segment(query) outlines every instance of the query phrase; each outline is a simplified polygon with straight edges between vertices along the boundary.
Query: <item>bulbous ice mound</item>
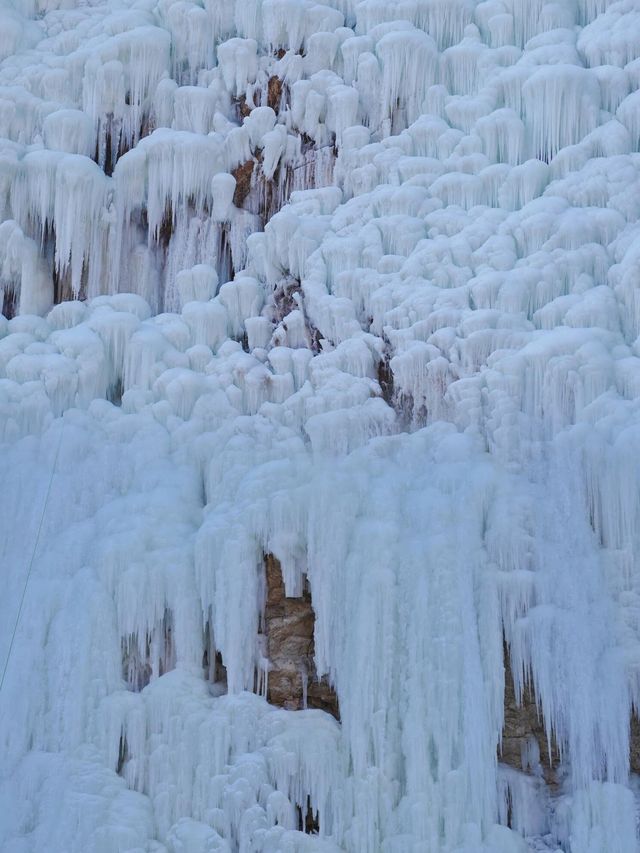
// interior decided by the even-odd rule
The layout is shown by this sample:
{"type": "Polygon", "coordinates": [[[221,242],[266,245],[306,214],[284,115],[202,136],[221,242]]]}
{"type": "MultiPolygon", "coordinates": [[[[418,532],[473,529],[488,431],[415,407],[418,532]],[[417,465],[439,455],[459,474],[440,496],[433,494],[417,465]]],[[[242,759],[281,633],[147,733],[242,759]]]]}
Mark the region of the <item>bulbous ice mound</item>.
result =
{"type": "Polygon", "coordinates": [[[342,850],[351,853],[634,853],[636,837],[640,660],[640,13],[636,0],[88,0],[0,0],[0,547],[3,587],[0,599],[0,852],[5,853],[268,853],[342,850]],[[278,638],[267,636],[265,555],[280,566],[286,596],[311,598],[315,621],[307,662],[281,625],[278,638]],[[299,711],[269,705],[270,649],[276,640],[289,679],[299,663],[299,711]],[[309,673],[334,687],[341,720],[306,704],[309,673]]]}

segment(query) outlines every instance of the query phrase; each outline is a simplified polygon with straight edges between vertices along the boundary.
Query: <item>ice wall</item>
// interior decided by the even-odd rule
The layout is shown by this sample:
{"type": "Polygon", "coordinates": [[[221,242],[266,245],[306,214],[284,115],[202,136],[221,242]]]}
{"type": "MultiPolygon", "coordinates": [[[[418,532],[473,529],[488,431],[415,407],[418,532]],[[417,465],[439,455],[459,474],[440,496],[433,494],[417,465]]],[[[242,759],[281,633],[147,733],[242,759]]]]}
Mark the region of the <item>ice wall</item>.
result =
{"type": "Polygon", "coordinates": [[[640,419],[640,242],[640,13],[634,0],[384,0],[108,0],[0,0],[0,552],[5,592],[0,600],[0,827],[2,853],[264,853],[344,850],[353,853],[634,853],[638,781],[630,771],[630,721],[640,705],[640,419]],[[318,710],[286,711],[267,704],[270,663],[264,633],[265,553],[279,560],[287,596],[301,595],[305,575],[315,611],[315,670],[336,688],[341,722],[318,710]],[[555,767],[535,739],[525,742],[520,772],[499,763],[504,722],[505,647],[517,700],[534,695],[555,767]]]}

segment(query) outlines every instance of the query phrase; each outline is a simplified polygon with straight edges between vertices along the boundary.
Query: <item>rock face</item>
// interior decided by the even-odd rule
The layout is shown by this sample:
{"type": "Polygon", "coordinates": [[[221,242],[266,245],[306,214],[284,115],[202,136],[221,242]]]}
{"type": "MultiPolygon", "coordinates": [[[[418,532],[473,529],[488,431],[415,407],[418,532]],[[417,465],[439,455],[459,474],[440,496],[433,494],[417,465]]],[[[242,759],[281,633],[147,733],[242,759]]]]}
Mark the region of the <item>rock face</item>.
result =
{"type": "Polygon", "coordinates": [[[640,721],[634,712],[631,718],[630,729],[630,769],[632,773],[640,774],[640,721]]]}
{"type": "MultiPolygon", "coordinates": [[[[527,772],[534,770],[527,762],[531,752],[528,745],[533,737],[537,744],[540,758],[540,769],[547,784],[553,789],[558,783],[556,771],[560,762],[559,749],[553,737],[549,749],[544,722],[537,706],[535,698],[530,688],[526,688],[520,705],[516,700],[513,678],[509,660],[508,651],[505,647],[505,681],[504,722],[502,745],[498,755],[499,760],[515,769],[527,772]]],[[[630,720],[630,769],[632,773],[640,774],[640,721],[634,712],[630,720]]]]}
{"type": "Polygon", "coordinates": [[[539,753],[539,762],[544,778],[548,785],[553,786],[557,784],[555,772],[559,762],[559,753],[554,737],[549,748],[544,721],[538,710],[534,694],[527,685],[520,704],[517,703],[508,650],[505,646],[505,678],[504,725],[501,750],[498,755],[500,761],[520,771],[529,772],[535,770],[531,765],[531,752],[530,745],[533,739],[537,745],[539,753]]]}
{"type": "Polygon", "coordinates": [[[307,581],[301,598],[286,598],[280,562],[271,554],[265,556],[266,588],[266,601],[264,621],[264,630],[267,641],[267,653],[271,666],[269,673],[267,698],[270,703],[292,710],[297,710],[305,707],[322,709],[339,720],[338,700],[335,692],[324,678],[318,680],[314,662],[314,629],[315,617],[307,581]]]}

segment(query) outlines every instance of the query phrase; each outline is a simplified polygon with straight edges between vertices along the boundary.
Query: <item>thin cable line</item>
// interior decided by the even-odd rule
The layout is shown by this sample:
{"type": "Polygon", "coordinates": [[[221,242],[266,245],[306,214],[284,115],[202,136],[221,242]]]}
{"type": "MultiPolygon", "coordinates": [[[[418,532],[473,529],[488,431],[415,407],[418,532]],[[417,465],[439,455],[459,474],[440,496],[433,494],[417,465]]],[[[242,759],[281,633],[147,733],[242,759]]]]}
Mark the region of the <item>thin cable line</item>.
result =
{"type": "Polygon", "coordinates": [[[65,423],[63,419],[60,434],[49,481],[36,536],[30,560],[19,606],[3,671],[0,681],[0,691],[2,691],[17,632],[21,617],[24,603],[34,563],[42,529],[57,464],[62,442],[65,423]]]}

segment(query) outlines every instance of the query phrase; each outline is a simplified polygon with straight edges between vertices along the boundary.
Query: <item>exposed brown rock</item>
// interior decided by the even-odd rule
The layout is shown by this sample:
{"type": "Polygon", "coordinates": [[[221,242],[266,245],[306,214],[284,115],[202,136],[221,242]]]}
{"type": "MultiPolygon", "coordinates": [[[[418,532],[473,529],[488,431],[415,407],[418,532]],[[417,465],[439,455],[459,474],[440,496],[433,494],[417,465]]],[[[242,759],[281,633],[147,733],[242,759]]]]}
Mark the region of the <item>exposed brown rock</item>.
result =
{"type": "Polygon", "coordinates": [[[279,111],[282,97],[283,87],[283,81],[278,77],[274,75],[268,80],[267,95],[267,105],[273,109],[277,114],[279,111]]]}
{"type": "Polygon", "coordinates": [[[163,213],[163,217],[159,228],[157,237],[158,243],[166,249],[168,246],[172,236],[174,227],[173,211],[170,204],[167,201],[163,213]]]}
{"type": "Polygon", "coordinates": [[[390,366],[390,359],[388,353],[378,362],[377,377],[383,398],[387,404],[392,405],[394,394],[394,380],[393,373],[390,366]]]}
{"type": "MultiPolygon", "coordinates": [[[[71,282],[71,269],[69,265],[61,275],[54,264],[53,266],[52,275],[54,294],[54,304],[76,299],[84,301],[87,297],[87,266],[84,262],[81,276],[80,289],[78,293],[74,293],[71,282]]],[[[16,301],[16,313],[18,303],[16,301]]]]}
{"type": "Polygon", "coordinates": [[[300,281],[291,278],[289,279],[284,279],[275,287],[273,295],[274,305],[274,314],[273,318],[274,322],[280,322],[291,312],[299,307],[298,303],[295,296],[302,293],[302,289],[300,281]]]}
{"type": "Polygon", "coordinates": [[[247,103],[246,96],[242,95],[236,102],[236,107],[238,118],[240,122],[249,115],[255,105],[247,103]]]}
{"type": "Polygon", "coordinates": [[[298,820],[298,830],[307,834],[313,834],[318,833],[319,829],[318,815],[314,813],[311,804],[310,797],[307,797],[306,807],[304,814],[302,808],[298,805],[296,808],[298,820]]]}
{"type": "MultiPolygon", "coordinates": [[[[550,756],[548,743],[543,720],[538,711],[534,695],[530,687],[526,686],[521,705],[516,704],[514,684],[508,653],[505,646],[505,722],[503,731],[502,748],[498,756],[500,761],[518,770],[526,770],[522,765],[522,750],[527,738],[531,736],[536,738],[540,753],[540,760],[545,780],[552,788],[557,784],[556,772],[560,759],[558,747],[554,737],[552,739],[550,756]]],[[[630,720],[630,769],[632,773],[640,774],[640,721],[634,712],[630,720]]]]}
{"type": "Polygon", "coordinates": [[[251,189],[251,181],[255,164],[255,160],[249,160],[234,169],[231,173],[236,180],[236,186],[233,199],[234,206],[241,208],[251,189]]]}
{"type": "Polygon", "coordinates": [[[505,687],[504,710],[505,716],[501,751],[498,756],[500,761],[518,770],[527,771],[522,765],[522,753],[527,739],[532,736],[537,740],[540,754],[540,762],[545,780],[550,785],[556,785],[555,772],[559,763],[559,751],[554,738],[552,738],[550,755],[544,722],[538,711],[534,694],[528,684],[525,688],[521,704],[517,704],[513,677],[508,650],[505,644],[504,654],[505,666],[505,687]]]}
{"type": "Polygon", "coordinates": [[[338,701],[335,692],[325,679],[318,680],[314,662],[314,629],[315,617],[307,583],[300,598],[286,597],[281,568],[278,560],[271,554],[265,556],[266,588],[266,600],[264,622],[264,630],[267,641],[267,653],[271,666],[268,678],[268,701],[291,710],[304,708],[304,678],[307,682],[307,707],[322,709],[339,719],[338,701]]]}

